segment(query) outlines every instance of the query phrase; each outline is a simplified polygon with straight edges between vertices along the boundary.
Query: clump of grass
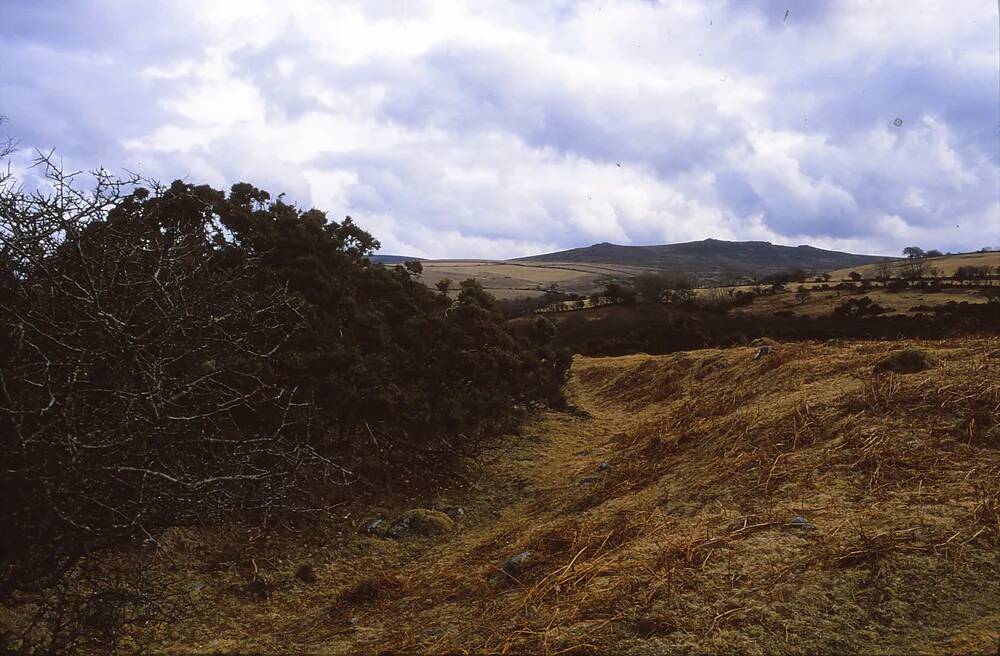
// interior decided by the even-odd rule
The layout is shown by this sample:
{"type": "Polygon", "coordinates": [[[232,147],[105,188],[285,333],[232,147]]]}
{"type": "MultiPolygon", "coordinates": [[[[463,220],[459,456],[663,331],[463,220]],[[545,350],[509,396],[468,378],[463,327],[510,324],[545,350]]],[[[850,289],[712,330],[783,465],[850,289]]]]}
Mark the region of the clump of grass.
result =
{"type": "Polygon", "coordinates": [[[339,594],[337,606],[370,606],[381,600],[388,599],[398,596],[404,591],[404,585],[400,579],[392,575],[381,574],[363,579],[339,594]]]}
{"type": "MultiPolygon", "coordinates": [[[[973,516],[975,522],[985,527],[987,533],[992,539],[995,544],[1000,541],[1000,488],[995,487],[991,489],[982,484],[976,491],[976,503],[973,516]]],[[[996,480],[1000,480],[1000,471],[996,476],[996,480]]]]}
{"type": "Polygon", "coordinates": [[[313,583],[317,581],[317,577],[311,564],[301,564],[296,570],[295,577],[301,581],[308,583],[313,583]]]}
{"type": "Polygon", "coordinates": [[[890,355],[878,361],[872,370],[877,374],[890,372],[902,374],[915,373],[926,370],[938,365],[939,361],[929,354],[921,350],[911,349],[906,349],[890,355]]]}
{"type": "Polygon", "coordinates": [[[410,531],[417,535],[424,536],[440,535],[452,532],[454,528],[454,520],[445,513],[437,510],[418,508],[406,512],[402,519],[407,522],[410,531]]]}

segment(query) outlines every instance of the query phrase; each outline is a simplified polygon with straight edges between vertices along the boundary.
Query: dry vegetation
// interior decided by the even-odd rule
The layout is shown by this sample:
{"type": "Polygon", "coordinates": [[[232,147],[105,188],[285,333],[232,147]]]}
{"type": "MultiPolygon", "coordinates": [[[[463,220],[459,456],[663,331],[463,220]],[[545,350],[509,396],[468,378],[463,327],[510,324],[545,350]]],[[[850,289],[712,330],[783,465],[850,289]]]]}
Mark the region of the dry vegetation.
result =
{"type": "Polygon", "coordinates": [[[995,653],[1000,623],[1000,338],[971,338],[936,342],[770,344],[772,352],[754,361],[755,347],[575,360],[569,390],[576,412],[542,414],[509,442],[478,460],[468,486],[431,499],[397,499],[382,509],[384,516],[418,506],[464,505],[466,513],[452,534],[391,540],[359,534],[361,505],[345,508],[341,527],[303,527],[299,536],[177,530],[163,540],[158,557],[179,591],[189,591],[195,605],[191,616],[160,632],[133,636],[165,651],[206,653],[260,651],[474,653],[995,653]],[[873,373],[885,354],[906,349],[926,351],[932,368],[911,374],[873,373]],[[528,550],[529,559],[509,575],[500,570],[505,558],[528,550]],[[305,563],[316,580],[310,584],[294,577],[305,563]],[[800,516],[814,527],[789,525],[800,516]]]}
{"type": "MultiPolygon", "coordinates": [[[[498,299],[508,299],[540,296],[553,285],[562,293],[586,295],[603,291],[608,283],[618,283],[627,286],[634,284],[636,276],[646,273],[657,273],[659,269],[629,265],[584,263],[511,262],[482,260],[427,260],[422,262],[423,271],[418,280],[431,287],[445,277],[455,282],[472,277],[498,299]]],[[[982,302],[982,298],[975,290],[947,289],[940,295],[921,294],[915,290],[903,295],[892,295],[879,290],[883,283],[875,282],[872,286],[873,299],[893,312],[906,313],[911,306],[921,304],[934,305],[951,301],[982,302]]],[[[952,276],[961,266],[1000,266],[1000,252],[970,253],[920,259],[929,267],[935,267],[937,276],[952,276]]],[[[810,307],[803,313],[813,316],[827,313],[842,300],[836,290],[816,294],[806,305],[810,307]]],[[[865,265],[830,272],[830,284],[849,280],[849,274],[856,271],[866,278],[877,278],[876,265],[865,265]]],[[[772,297],[775,302],[762,304],[769,310],[790,309],[797,304],[793,293],[800,283],[789,283],[787,293],[772,297]]],[[[755,285],[699,288],[696,293],[699,298],[723,297],[730,291],[752,291],[755,285]]],[[[811,279],[801,285],[818,293],[823,283],[817,283],[811,279]]],[[[905,260],[893,264],[893,271],[898,273],[905,260]]]]}
{"type": "MultiPolygon", "coordinates": [[[[995,268],[1000,265],[1000,251],[984,252],[968,253],[921,258],[930,266],[938,269],[940,276],[952,276],[959,267],[966,266],[989,266],[995,268]]],[[[842,280],[847,280],[850,273],[856,271],[866,278],[876,278],[877,270],[876,265],[866,265],[861,267],[846,268],[831,272],[831,279],[835,281],[842,280]]]]}
{"type": "Polygon", "coordinates": [[[538,296],[555,283],[562,292],[586,294],[602,289],[606,283],[627,281],[648,269],[636,266],[577,263],[525,263],[479,260],[431,260],[422,262],[423,270],[419,280],[432,287],[440,280],[446,278],[457,282],[472,277],[498,299],[538,296]]]}
{"type": "Polygon", "coordinates": [[[984,303],[988,301],[981,290],[971,288],[947,287],[932,294],[919,288],[910,288],[894,293],[880,287],[874,287],[862,293],[853,293],[833,289],[821,290],[818,283],[808,283],[804,285],[809,291],[809,295],[800,300],[796,295],[795,290],[798,285],[789,285],[786,291],[756,298],[752,304],[737,311],[753,314],[770,314],[777,311],[788,310],[798,315],[816,317],[830,315],[835,308],[849,299],[866,296],[886,310],[890,314],[915,314],[912,308],[920,306],[932,307],[953,302],[984,303]]]}

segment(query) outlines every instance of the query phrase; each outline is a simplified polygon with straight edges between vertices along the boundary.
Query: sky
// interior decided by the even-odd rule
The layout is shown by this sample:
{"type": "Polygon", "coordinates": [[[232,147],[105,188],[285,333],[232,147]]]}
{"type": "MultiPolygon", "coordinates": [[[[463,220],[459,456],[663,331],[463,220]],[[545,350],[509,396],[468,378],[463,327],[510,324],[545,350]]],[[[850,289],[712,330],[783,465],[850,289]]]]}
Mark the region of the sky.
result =
{"type": "Polygon", "coordinates": [[[598,243],[657,244],[710,238],[810,245],[862,253],[897,254],[907,244],[958,252],[1000,244],[1000,22],[996,0],[753,0],[443,1],[173,0],[0,0],[0,114],[8,118],[0,130],[18,140],[17,168],[37,149],[55,148],[68,167],[128,169],[162,181],[181,180],[223,188],[244,180],[305,208],[318,207],[336,221],[348,214],[382,242],[381,252],[433,258],[509,258],[598,243]]]}

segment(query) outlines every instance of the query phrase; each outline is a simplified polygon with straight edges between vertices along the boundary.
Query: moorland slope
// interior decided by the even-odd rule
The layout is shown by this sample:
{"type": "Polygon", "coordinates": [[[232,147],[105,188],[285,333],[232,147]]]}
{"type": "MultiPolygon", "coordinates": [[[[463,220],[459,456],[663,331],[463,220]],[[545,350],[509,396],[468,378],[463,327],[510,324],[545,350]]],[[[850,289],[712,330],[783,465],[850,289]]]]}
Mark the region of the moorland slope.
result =
{"type": "MultiPolygon", "coordinates": [[[[553,284],[566,293],[588,294],[602,290],[609,283],[630,284],[637,275],[656,272],[688,278],[698,285],[729,283],[736,277],[757,277],[797,269],[812,273],[819,273],[846,267],[856,268],[893,258],[830,251],[808,246],[788,247],[757,241],[735,242],[707,239],[702,241],[652,246],[624,246],[605,243],[563,251],[508,260],[423,260],[421,281],[432,287],[444,277],[455,281],[473,277],[498,298],[515,298],[541,295],[553,284]]],[[[392,258],[395,264],[404,259],[394,256],[375,256],[392,258]]]]}
{"type": "Polygon", "coordinates": [[[178,584],[200,586],[195,613],[152,637],[158,650],[209,653],[258,651],[476,653],[994,653],[1000,611],[1000,338],[969,338],[934,342],[808,342],[772,347],[758,358],[756,346],[610,358],[575,358],[568,390],[574,410],[544,413],[476,462],[467,485],[430,498],[397,498],[378,509],[386,518],[416,506],[465,509],[445,534],[394,539],[364,533],[370,507],[344,507],[343,526],[286,539],[229,533],[225,537],[179,532],[160,541],[178,584]],[[922,351],[930,368],[910,373],[874,371],[881,358],[908,348],[922,351]],[[275,590],[265,601],[238,595],[249,570],[275,590]],[[316,577],[310,583],[294,578],[304,561],[316,577]],[[201,565],[207,554],[218,554],[212,567],[201,565]]]}
{"type": "MultiPolygon", "coordinates": [[[[920,258],[927,266],[937,269],[937,274],[941,276],[953,276],[960,267],[989,267],[994,270],[1000,266],[1000,251],[964,253],[920,258]]],[[[874,278],[878,273],[874,264],[868,264],[860,267],[843,268],[829,272],[832,280],[846,280],[852,272],[856,271],[866,278],[874,278]]],[[[898,275],[898,271],[894,271],[894,275],[898,275]]]]}
{"type": "Polygon", "coordinates": [[[731,241],[706,239],[701,241],[661,245],[627,246],[605,243],[558,252],[521,258],[516,261],[529,262],[594,263],[651,267],[672,273],[682,273],[698,278],[728,271],[736,274],[760,276],[798,268],[810,272],[822,272],[845,267],[871,264],[892,258],[831,251],[804,245],[796,247],[777,245],[761,241],[731,241]]]}

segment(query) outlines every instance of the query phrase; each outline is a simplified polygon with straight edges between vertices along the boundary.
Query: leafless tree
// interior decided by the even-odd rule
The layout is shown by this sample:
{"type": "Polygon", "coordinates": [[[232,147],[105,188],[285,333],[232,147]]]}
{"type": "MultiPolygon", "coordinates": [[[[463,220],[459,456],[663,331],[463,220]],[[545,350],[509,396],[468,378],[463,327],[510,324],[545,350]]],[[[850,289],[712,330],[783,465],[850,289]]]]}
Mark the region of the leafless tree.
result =
{"type": "Polygon", "coordinates": [[[899,267],[902,277],[911,280],[918,280],[926,276],[930,266],[923,257],[911,257],[901,262],[899,267]]]}
{"type": "Polygon", "coordinates": [[[893,263],[889,259],[875,263],[873,267],[876,279],[884,281],[893,277],[893,263]]]}

